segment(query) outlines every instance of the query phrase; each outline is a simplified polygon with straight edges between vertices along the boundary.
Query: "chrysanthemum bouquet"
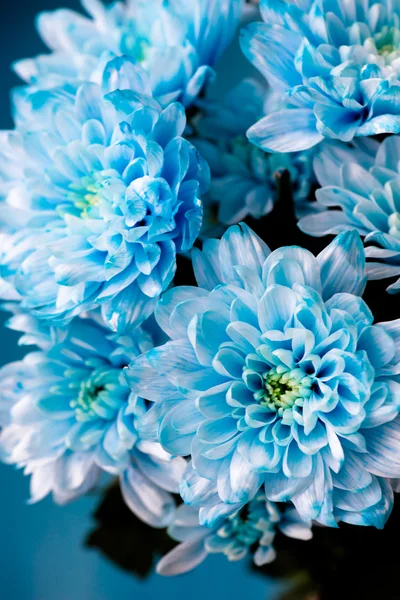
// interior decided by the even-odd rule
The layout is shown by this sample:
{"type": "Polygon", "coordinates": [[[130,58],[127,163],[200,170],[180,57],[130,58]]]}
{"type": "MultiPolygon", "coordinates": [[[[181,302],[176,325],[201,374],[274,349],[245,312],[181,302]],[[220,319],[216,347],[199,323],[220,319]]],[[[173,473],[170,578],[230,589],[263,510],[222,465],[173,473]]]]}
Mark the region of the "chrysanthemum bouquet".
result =
{"type": "Polygon", "coordinates": [[[82,0],[87,16],[63,9],[39,15],[37,27],[50,52],[13,65],[23,82],[11,95],[15,130],[1,132],[0,156],[1,196],[0,296],[11,315],[7,326],[22,333],[21,343],[36,346],[21,362],[8,364],[0,370],[1,460],[19,467],[31,478],[31,502],[50,494],[61,504],[117,479],[125,503],[137,517],[153,528],[166,528],[178,545],[158,562],[158,572],[169,576],[193,569],[211,553],[224,553],[230,561],[250,555],[258,566],[274,561],[276,534],[309,541],[313,529],[337,528],[341,523],[382,529],[391,513],[400,472],[400,318],[398,304],[371,280],[389,279],[389,295],[400,290],[400,0],[262,0],[254,4],[238,0],[126,0],[104,5],[98,0],[82,0]],[[237,35],[249,65],[244,75],[225,52],[237,35]],[[227,67],[234,75],[230,90],[219,84],[227,67]]]}

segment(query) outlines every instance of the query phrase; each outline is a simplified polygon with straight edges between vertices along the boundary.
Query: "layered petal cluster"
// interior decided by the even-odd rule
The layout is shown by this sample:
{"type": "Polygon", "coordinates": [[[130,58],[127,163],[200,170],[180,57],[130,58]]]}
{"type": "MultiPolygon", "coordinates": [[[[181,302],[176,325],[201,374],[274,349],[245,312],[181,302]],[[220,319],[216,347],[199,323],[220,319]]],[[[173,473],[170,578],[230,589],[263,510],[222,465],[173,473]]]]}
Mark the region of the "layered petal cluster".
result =
{"type": "Polygon", "coordinates": [[[263,486],[268,501],[292,501],[303,519],[313,519],[333,527],[338,521],[382,527],[392,507],[392,491],[387,477],[397,477],[400,467],[400,386],[397,380],[400,372],[400,321],[373,324],[373,316],[361,297],[365,284],[365,259],[362,242],[355,231],[340,234],[317,258],[301,247],[285,247],[272,252],[245,224],[231,227],[220,241],[206,240],[202,251],[193,251],[194,267],[199,287],[178,287],[165,293],[156,310],[157,321],[172,340],[134,360],[127,375],[133,391],[156,402],[144,418],[141,431],[148,439],[158,439],[167,452],[193,458],[180,487],[185,503],[200,508],[200,521],[211,526],[230,505],[249,502],[263,486]]]}
{"type": "Polygon", "coordinates": [[[1,460],[24,469],[25,473],[31,475],[31,502],[37,502],[51,492],[56,502],[63,503],[82,495],[95,486],[102,471],[119,476],[123,495],[128,505],[143,520],[154,526],[165,526],[174,514],[175,505],[170,492],[177,492],[178,483],[186,464],[182,458],[173,459],[156,443],[141,440],[137,426],[147,409],[147,402],[132,393],[125,380],[123,369],[136,356],[153,346],[150,333],[138,327],[132,335],[118,336],[91,318],[74,320],[58,341],[54,342],[36,327],[29,316],[18,314],[11,319],[10,326],[15,329],[23,328],[29,339],[39,345],[41,351],[29,353],[22,361],[8,364],[0,370],[1,389],[0,400],[3,427],[0,437],[1,460]]]}
{"type": "MultiPolygon", "coordinates": [[[[380,144],[371,140],[368,144],[344,145],[340,146],[330,143],[322,146],[315,160],[315,169],[321,188],[315,193],[321,212],[304,217],[299,223],[299,227],[309,235],[320,236],[354,228],[363,236],[368,244],[364,253],[372,260],[367,263],[367,272],[370,279],[379,279],[400,276],[400,142],[397,136],[390,136],[380,144]]],[[[392,293],[397,293],[400,289],[400,282],[398,278],[387,290],[392,293]]]]}
{"type": "Polygon", "coordinates": [[[284,172],[289,173],[296,211],[302,214],[315,182],[312,165],[313,151],[307,151],[290,154],[268,154],[248,142],[246,134],[249,127],[269,110],[272,102],[265,102],[266,88],[254,79],[246,79],[228,93],[221,103],[213,102],[198,102],[201,112],[194,122],[195,136],[192,141],[210,166],[212,176],[209,194],[204,199],[203,235],[209,237],[219,234],[223,226],[235,224],[249,216],[258,219],[272,211],[275,202],[280,178],[284,172]]]}
{"type": "MultiPolygon", "coordinates": [[[[191,248],[201,227],[202,207],[200,196],[208,187],[209,169],[195,148],[181,136],[186,124],[185,110],[181,104],[173,103],[163,110],[157,102],[130,89],[121,89],[104,95],[100,85],[88,83],[81,85],[75,95],[63,87],[40,93],[26,94],[18,106],[16,131],[3,134],[1,152],[2,192],[6,198],[0,209],[4,235],[0,256],[0,276],[15,288],[22,300],[22,306],[39,316],[59,324],[67,322],[80,313],[102,306],[104,318],[112,328],[122,330],[131,323],[139,324],[152,313],[157,297],[170,283],[175,273],[177,252],[185,252],[191,248]]],[[[121,61],[113,73],[136,85],[136,72],[133,63],[121,61]]]]}
{"type": "Polygon", "coordinates": [[[191,103],[214,74],[213,67],[230,42],[235,32],[241,16],[243,0],[128,0],[118,1],[105,6],[101,0],[82,0],[82,4],[88,13],[88,17],[67,9],[41,13],[36,25],[43,40],[52,52],[35,58],[20,61],[15,64],[15,70],[25,81],[38,90],[66,83],[96,81],[99,65],[104,58],[127,56],[142,66],[149,78],[153,93],[164,106],[177,100],[186,105],[191,103]]]}
{"type": "Polygon", "coordinates": [[[249,59],[266,77],[273,88],[282,95],[282,106],[278,114],[265,117],[249,130],[250,141],[266,150],[282,152],[303,150],[312,147],[325,138],[337,139],[347,142],[358,136],[369,136],[385,133],[400,133],[400,35],[399,31],[400,5],[397,0],[378,2],[374,0],[261,0],[260,7],[265,23],[250,24],[243,32],[242,48],[249,59]]]}
{"type": "Polygon", "coordinates": [[[162,575],[170,576],[184,573],[196,567],[212,553],[222,553],[231,561],[238,561],[249,555],[253,556],[254,562],[258,567],[274,561],[276,554],[273,545],[277,530],[290,537],[304,540],[308,540],[312,538],[311,523],[303,521],[293,507],[288,507],[281,511],[276,504],[266,500],[264,493],[259,492],[249,504],[238,510],[218,524],[211,528],[199,525],[199,517],[198,510],[185,505],[178,507],[173,521],[168,530],[170,537],[181,543],[164,557],[157,565],[157,572],[162,575]]]}

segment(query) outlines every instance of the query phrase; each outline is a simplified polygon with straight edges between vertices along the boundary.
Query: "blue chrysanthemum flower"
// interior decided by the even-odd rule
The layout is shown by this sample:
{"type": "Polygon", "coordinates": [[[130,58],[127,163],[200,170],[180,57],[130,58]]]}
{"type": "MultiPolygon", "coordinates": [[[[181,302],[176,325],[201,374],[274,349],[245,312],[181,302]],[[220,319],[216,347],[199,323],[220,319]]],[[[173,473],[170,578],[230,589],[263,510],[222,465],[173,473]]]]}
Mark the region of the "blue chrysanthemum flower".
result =
{"type": "Polygon", "coordinates": [[[259,492],[249,504],[242,507],[213,528],[209,528],[199,525],[199,517],[198,510],[185,505],[178,507],[173,521],[168,530],[170,537],[181,543],[164,557],[157,565],[157,572],[162,575],[170,576],[184,573],[195,568],[212,553],[222,553],[231,561],[238,561],[252,554],[254,562],[258,567],[271,562],[275,559],[276,555],[273,545],[276,534],[278,530],[289,537],[305,540],[312,539],[311,522],[304,522],[300,517],[295,509],[290,507],[280,510],[277,505],[266,500],[264,493],[259,492]]]}
{"type": "MultiPolygon", "coordinates": [[[[322,146],[315,161],[315,170],[322,188],[317,191],[316,196],[321,212],[304,217],[299,223],[299,227],[305,232],[315,236],[319,236],[356,228],[369,244],[365,249],[366,256],[372,259],[367,265],[367,272],[370,279],[379,279],[400,276],[400,142],[397,136],[390,136],[380,144],[371,140],[368,145],[339,146],[331,143],[322,146]]],[[[400,278],[387,289],[392,293],[398,293],[400,289],[400,278]]]]}
{"type": "Polygon", "coordinates": [[[186,465],[184,459],[173,459],[156,443],[141,440],[137,426],[147,409],[147,402],[132,393],[126,382],[123,369],[137,355],[153,346],[151,334],[139,327],[130,335],[120,336],[111,333],[100,323],[88,318],[74,320],[66,332],[59,332],[60,339],[54,343],[49,333],[47,339],[42,325],[36,325],[31,316],[18,312],[10,321],[11,328],[25,331],[25,343],[39,343],[40,351],[28,354],[22,361],[8,364],[0,370],[1,391],[0,398],[3,430],[0,435],[1,459],[24,469],[25,473],[31,475],[31,502],[37,502],[51,492],[57,502],[64,503],[85,493],[96,484],[102,471],[119,476],[123,495],[129,507],[143,520],[154,526],[165,527],[174,513],[175,505],[170,492],[177,492],[179,480],[186,465]]]}
{"type": "Polygon", "coordinates": [[[272,87],[282,94],[282,108],[277,114],[265,117],[249,130],[249,138],[255,144],[269,151],[297,151],[312,147],[326,137],[348,142],[357,136],[368,136],[384,133],[400,133],[400,32],[399,28],[400,6],[397,2],[378,2],[367,0],[292,0],[261,0],[260,8],[265,22],[252,24],[243,31],[242,48],[249,59],[267,78],[272,87]]]}
{"type": "Polygon", "coordinates": [[[129,90],[116,91],[105,95],[97,84],[83,84],[75,96],[63,88],[25,98],[19,110],[17,130],[2,137],[2,193],[7,197],[1,208],[4,237],[0,259],[0,275],[7,282],[13,284],[22,299],[23,307],[42,317],[61,324],[85,311],[101,306],[104,318],[113,329],[123,330],[130,323],[140,323],[152,313],[157,297],[171,283],[176,267],[176,253],[190,250],[200,230],[202,215],[200,196],[208,187],[209,169],[195,148],[181,136],[186,124],[185,110],[181,104],[174,103],[164,110],[152,99],[129,90]]]}
{"type": "Polygon", "coordinates": [[[204,199],[204,210],[203,229],[204,237],[212,237],[218,234],[222,226],[235,224],[249,216],[258,219],[271,212],[277,198],[278,181],[284,172],[289,173],[296,209],[300,214],[309,197],[315,179],[312,166],[313,151],[308,151],[291,154],[268,154],[250,144],[246,136],[247,129],[257,120],[263,116],[271,103],[265,102],[266,88],[255,80],[246,79],[228,93],[221,103],[206,101],[198,103],[202,113],[193,121],[195,136],[192,141],[210,166],[212,176],[209,194],[204,199]],[[218,227],[214,232],[213,225],[218,227]]]}
{"type": "Polygon", "coordinates": [[[213,67],[230,42],[235,32],[241,16],[243,0],[124,0],[105,5],[99,0],[81,0],[90,17],[65,9],[42,13],[38,18],[37,25],[40,35],[53,53],[17,62],[14,68],[22,78],[37,89],[42,89],[65,83],[96,81],[99,65],[105,57],[128,56],[143,67],[149,77],[153,93],[164,106],[178,100],[187,105],[193,101],[213,75],[213,67]]]}
{"type": "Polygon", "coordinates": [[[292,501],[302,518],[333,526],[339,521],[382,527],[392,508],[392,491],[387,478],[400,474],[400,383],[400,321],[373,324],[373,316],[361,296],[366,282],[364,248],[356,231],[346,232],[337,237],[318,257],[299,247],[284,247],[273,252],[244,224],[230,228],[220,241],[206,240],[202,252],[194,250],[194,267],[199,287],[178,287],[165,293],[156,310],[156,319],[172,340],[136,359],[129,368],[128,380],[136,393],[156,402],[142,422],[142,434],[151,439],[159,439],[165,450],[175,455],[191,456],[192,461],[181,483],[181,493],[185,502],[200,508],[200,521],[211,526],[222,510],[214,508],[219,500],[228,505],[250,501],[263,485],[269,501],[292,501]]]}

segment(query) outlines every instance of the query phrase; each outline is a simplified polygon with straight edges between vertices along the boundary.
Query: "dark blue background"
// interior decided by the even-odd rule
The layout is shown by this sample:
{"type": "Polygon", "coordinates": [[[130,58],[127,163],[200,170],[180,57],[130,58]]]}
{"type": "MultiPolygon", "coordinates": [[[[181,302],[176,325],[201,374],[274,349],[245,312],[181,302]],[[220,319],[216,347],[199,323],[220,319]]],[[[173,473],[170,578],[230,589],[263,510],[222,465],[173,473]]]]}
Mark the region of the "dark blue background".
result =
{"type": "MultiPolygon", "coordinates": [[[[48,498],[36,506],[28,506],[28,481],[22,473],[8,466],[0,465],[0,597],[4,600],[112,600],[119,598],[150,600],[157,598],[188,597],[192,600],[239,600],[250,597],[260,600],[273,597],[274,584],[268,585],[264,577],[252,573],[243,562],[230,564],[222,556],[213,556],[192,574],[173,579],[164,579],[154,574],[146,582],[140,582],[112,565],[94,551],[85,549],[82,542],[93,523],[91,514],[96,504],[96,497],[83,498],[65,507],[58,507],[48,498]]],[[[45,50],[34,28],[34,16],[41,10],[59,7],[57,0],[3,0],[0,10],[0,129],[12,128],[9,101],[9,91],[18,81],[9,66],[14,60],[34,55],[45,50]]],[[[4,328],[4,316],[0,314],[0,364],[23,357],[23,350],[17,346],[18,336],[4,328]]],[[[233,74],[230,65],[235,65],[235,78],[244,62],[237,47],[221,67],[221,83],[225,88],[233,74]]],[[[67,0],[63,5],[78,9],[78,0],[67,0]]]]}

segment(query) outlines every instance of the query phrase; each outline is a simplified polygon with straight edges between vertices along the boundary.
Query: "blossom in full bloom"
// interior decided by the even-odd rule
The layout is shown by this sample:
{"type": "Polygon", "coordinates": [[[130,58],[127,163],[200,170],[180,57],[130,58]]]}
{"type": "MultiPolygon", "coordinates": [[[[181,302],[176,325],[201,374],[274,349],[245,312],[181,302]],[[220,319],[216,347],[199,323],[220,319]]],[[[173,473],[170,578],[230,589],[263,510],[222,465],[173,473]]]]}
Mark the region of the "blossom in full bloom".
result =
{"type": "Polygon", "coordinates": [[[29,84],[38,90],[65,83],[96,81],[98,76],[98,68],[104,58],[127,56],[142,66],[149,78],[153,92],[163,106],[177,100],[186,105],[191,103],[214,74],[213,67],[230,42],[235,32],[241,16],[243,0],[124,0],[105,5],[99,0],[82,0],[82,4],[88,13],[87,17],[71,10],[61,9],[40,14],[37,23],[38,31],[52,53],[20,61],[15,64],[15,70],[29,84]]]}
{"type": "Polygon", "coordinates": [[[130,391],[122,370],[136,356],[153,345],[151,333],[139,327],[130,335],[119,336],[111,333],[100,321],[89,318],[75,319],[66,331],[60,331],[56,340],[29,316],[17,311],[9,325],[14,329],[24,329],[25,342],[36,343],[41,351],[29,353],[22,361],[8,364],[0,370],[0,411],[3,429],[0,435],[0,454],[4,462],[17,465],[31,476],[31,502],[37,502],[51,492],[56,502],[63,503],[82,495],[96,485],[102,471],[119,476],[123,495],[129,507],[142,519],[152,525],[163,527],[170,521],[175,509],[175,504],[170,492],[177,492],[179,480],[186,464],[182,458],[173,459],[156,443],[142,440],[138,432],[138,423],[147,410],[147,403],[130,391]]]}
{"type": "Polygon", "coordinates": [[[201,109],[200,115],[193,122],[195,136],[192,141],[211,168],[211,179],[210,192],[204,199],[204,210],[203,229],[204,237],[218,235],[221,225],[234,225],[248,216],[258,219],[271,212],[278,196],[279,179],[284,172],[289,173],[296,210],[301,214],[303,207],[309,204],[308,200],[315,180],[312,165],[313,150],[290,154],[268,154],[251,144],[246,137],[247,130],[253,123],[264,115],[266,110],[273,109],[271,100],[265,102],[266,88],[254,79],[246,79],[228,93],[221,103],[208,101],[198,102],[201,109]],[[212,224],[220,228],[213,231],[212,224]]]}
{"type": "MultiPolygon", "coordinates": [[[[369,145],[359,144],[350,146],[330,144],[322,145],[315,163],[317,176],[322,187],[315,193],[321,212],[304,217],[299,223],[299,227],[305,232],[316,237],[355,228],[369,245],[365,249],[365,255],[371,259],[367,264],[367,272],[370,279],[378,279],[400,276],[400,142],[397,136],[390,136],[380,144],[369,139],[369,145]]],[[[400,278],[387,288],[390,293],[398,293],[400,289],[400,278]]]]}
{"type": "Polygon", "coordinates": [[[251,502],[238,510],[218,524],[210,529],[200,525],[198,511],[192,507],[184,505],[179,506],[173,521],[168,530],[170,537],[181,543],[164,557],[157,565],[157,572],[162,575],[175,575],[184,573],[196,567],[211,553],[222,553],[231,561],[241,560],[248,555],[253,555],[254,562],[258,567],[271,562],[277,557],[273,545],[277,530],[290,537],[305,540],[312,539],[311,522],[304,522],[293,507],[287,507],[282,510],[274,503],[267,501],[263,492],[259,492],[251,502]]]}
{"type": "MultiPolygon", "coordinates": [[[[121,331],[132,323],[139,324],[152,313],[157,297],[171,283],[176,267],[176,253],[190,250],[201,228],[202,208],[200,196],[208,187],[209,169],[195,148],[181,136],[186,124],[185,110],[180,103],[172,103],[163,111],[155,100],[129,89],[118,90],[105,95],[98,84],[83,84],[75,95],[62,87],[40,94],[27,94],[18,105],[16,130],[2,135],[2,193],[6,196],[1,208],[4,238],[0,255],[0,277],[14,286],[22,299],[22,306],[42,318],[62,324],[81,313],[102,306],[104,320],[113,328],[121,331]]],[[[119,73],[137,75],[128,61],[119,73]]]]}
{"type": "Polygon", "coordinates": [[[180,488],[185,503],[200,508],[200,521],[211,526],[230,505],[249,502],[263,486],[268,500],[277,502],[292,501],[301,517],[334,527],[338,521],[382,527],[392,507],[392,491],[387,478],[400,474],[400,384],[396,381],[400,370],[400,321],[373,324],[373,316],[361,296],[366,282],[364,249],[357,231],[341,233],[317,258],[301,247],[284,247],[272,252],[245,224],[231,227],[220,241],[207,240],[201,250],[193,250],[194,267],[199,287],[177,287],[164,294],[155,312],[158,323],[172,340],[132,361],[127,377],[134,392],[156,402],[142,421],[141,432],[150,439],[158,439],[165,450],[174,455],[192,456],[180,488]]]}
{"type": "Polygon", "coordinates": [[[370,136],[383,133],[400,133],[400,37],[399,28],[400,10],[398,2],[377,2],[370,0],[308,0],[291,2],[284,0],[261,0],[260,8],[265,23],[253,23],[243,31],[242,48],[249,59],[266,77],[273,88],[282,95],[282,109],[275,115],[269,115],[254,125],[249,131],[249,138],[254,144],[270,151],[297,151],[312,147],[325,138],[337,139],[347,142],[358,136],[370,136]]]}

